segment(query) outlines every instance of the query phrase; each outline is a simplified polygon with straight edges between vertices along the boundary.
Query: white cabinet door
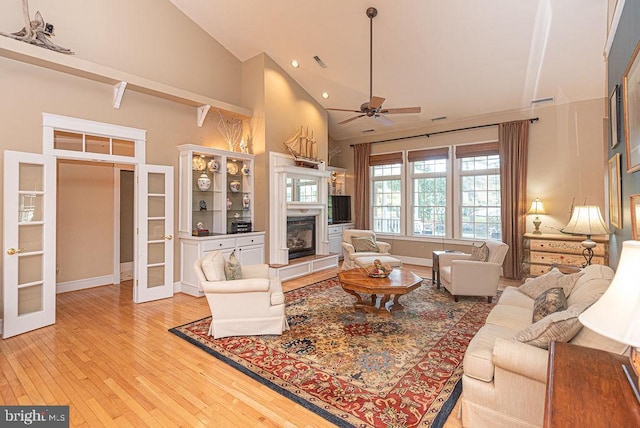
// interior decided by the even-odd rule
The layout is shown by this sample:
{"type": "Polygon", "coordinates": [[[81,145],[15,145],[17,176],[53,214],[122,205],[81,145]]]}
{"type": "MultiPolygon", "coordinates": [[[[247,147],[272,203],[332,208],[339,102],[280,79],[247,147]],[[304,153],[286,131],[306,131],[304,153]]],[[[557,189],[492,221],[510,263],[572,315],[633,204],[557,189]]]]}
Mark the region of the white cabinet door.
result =
{"type": "Polygon", "coordinates": [[[236,254],[239,256],[240,263],[244,265],[264,264],[264,245],[257,245],[255,246],[238,247],[236,254]]]}
{"type": "Polygon", "coordinates": [[[3,296],[4,314],[3,339],[55,323],[56,301],[55,255],[56,223],[56,171],[54,158],[31,153],[4,151],[4,221],[3,296]]]}
{"type": "Polygon", "coordinates": [[[153,165],[138,165],[138,181],[136,202],[138,233],[136,237],[136,250],[138,254],[135,283],[134,302],[138,303],[167,298],[173,296],[173,211],[173,167],[153,165]]]}

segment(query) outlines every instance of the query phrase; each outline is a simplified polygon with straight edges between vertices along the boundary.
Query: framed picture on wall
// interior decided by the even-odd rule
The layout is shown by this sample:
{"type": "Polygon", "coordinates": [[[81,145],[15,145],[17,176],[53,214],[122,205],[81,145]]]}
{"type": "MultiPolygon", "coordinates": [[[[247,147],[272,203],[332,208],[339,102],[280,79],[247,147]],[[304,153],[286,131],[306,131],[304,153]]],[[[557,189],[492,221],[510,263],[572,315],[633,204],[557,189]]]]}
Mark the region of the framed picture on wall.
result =
{"type": "Polygon", "coordinates": [[[610,224],[618,228],[622,228],[621,209],[621,192],[620,183],[621,179],[620,170],[620,154],[616,153],[608,162],[609,199],[609,210],[610,224]]]}
{"type": "Polygon", "coordinates": [[[626,141],[626,160],[627,172],[632,172],[640,170],[640,56],[638,53],[640,49],[640,41],[633,53],[623,76],[624,121],[626,141]]]}
{"type": "Polygon", "coordinates": [[[620,127],[620,86],[616,84],[609,99],[609,118],[610,126],[611,148],[615,148],[620,141],[620,135],[619,131],[620,127]]]}
{"type": "Polygon", "coordinates": [[[636,240],[640,239],[640,194],[630,195],[630,209],[631,213],[632,235],[632,239],[636,240]]]}

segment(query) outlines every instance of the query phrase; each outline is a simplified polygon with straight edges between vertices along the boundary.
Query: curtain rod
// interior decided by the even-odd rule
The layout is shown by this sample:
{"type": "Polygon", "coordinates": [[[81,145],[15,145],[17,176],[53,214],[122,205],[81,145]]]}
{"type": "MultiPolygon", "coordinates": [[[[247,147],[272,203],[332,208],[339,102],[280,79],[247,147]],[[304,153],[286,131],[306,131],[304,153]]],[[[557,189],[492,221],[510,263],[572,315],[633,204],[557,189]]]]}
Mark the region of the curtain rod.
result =
{"type": "MultiPolygon", "coordinates": [[[[435,135],[453,132],[482,128],[496,126],[500,125],[500,123],[491,123],[493,124],[488,124],[472,126],[454,129],[434,132],[416,135],[410,136],[400,137],[389,139],[371,142],[371,144],[386,142],[390,142],[408,139],[421,137],[425,137],[429,138],[430,136],[435,135]]],[[[528,119],[530,123],[533,123],[539,121],[538,117],[528,119]]],[[[354,148],[354,143],[349,146],[354,148]]]]}

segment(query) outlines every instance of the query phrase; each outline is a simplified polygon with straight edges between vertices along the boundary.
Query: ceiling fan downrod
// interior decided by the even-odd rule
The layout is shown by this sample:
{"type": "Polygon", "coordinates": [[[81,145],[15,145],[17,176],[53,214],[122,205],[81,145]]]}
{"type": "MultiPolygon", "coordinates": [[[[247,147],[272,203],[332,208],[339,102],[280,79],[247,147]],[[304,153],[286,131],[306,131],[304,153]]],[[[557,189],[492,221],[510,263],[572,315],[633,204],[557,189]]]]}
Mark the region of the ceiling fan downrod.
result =
{"type": "Polygon", "coordinates": [[[373,18],[376,17],[378,12],[376,8],[372,7],[368,7],[366,11],[366,15],[370,20],[370,90],[369,99],[371,99],[373,95],[372,87],[373,77],[372,79],[373,67],[373,18]]]}

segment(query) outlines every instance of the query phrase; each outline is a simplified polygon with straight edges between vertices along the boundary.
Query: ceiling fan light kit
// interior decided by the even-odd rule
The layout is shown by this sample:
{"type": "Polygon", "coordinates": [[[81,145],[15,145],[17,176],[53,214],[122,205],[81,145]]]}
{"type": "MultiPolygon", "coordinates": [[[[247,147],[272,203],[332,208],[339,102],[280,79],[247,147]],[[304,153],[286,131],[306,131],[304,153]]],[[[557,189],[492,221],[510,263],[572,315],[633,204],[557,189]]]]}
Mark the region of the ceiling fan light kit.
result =
{"type": "Polygon", "coordinates": [[[370,21],[370,70],[369,101],[363,103],[358,110],[349,109],[327,108],[327,110],[336,111],[341,111],[357,113],[359,114],[337,123],[340,125],[348,123],[362,117],[372,117],[376,119],[382,124],[386,126],[392,125],[393,121],[385,116],[385,114],[396,114],[417,113],[421,113],[421,107],[411,107],[384,109],[381,107],[386,98],[379,97],[373,95],[373,81],[372,77],[373,71],[373,19],[379,13],[375,7],[370,7],[366,9],[366,14],[370,21]]]}

